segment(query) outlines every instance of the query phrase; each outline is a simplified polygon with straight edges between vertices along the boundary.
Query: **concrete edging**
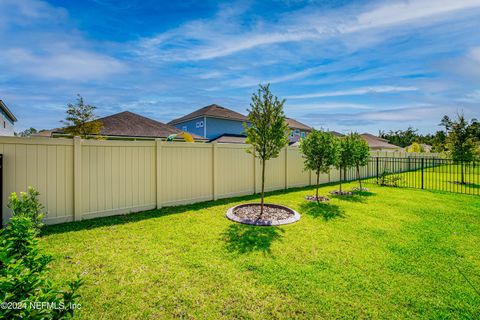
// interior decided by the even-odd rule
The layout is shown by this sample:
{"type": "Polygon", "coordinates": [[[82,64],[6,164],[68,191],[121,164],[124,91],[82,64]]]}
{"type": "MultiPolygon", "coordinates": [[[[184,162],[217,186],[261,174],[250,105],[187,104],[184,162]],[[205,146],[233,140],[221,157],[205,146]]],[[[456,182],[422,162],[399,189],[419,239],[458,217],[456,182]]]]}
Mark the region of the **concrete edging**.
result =
{"type": "Polygon", "coordinates": [[[276,226],[290,224],[296,222],[301,218],[300,214],[296,211],[288,207],[282,205],[266,203],[263,205],[268,206],[273,206],[280,207],[292,212],[293,216],[289,218],[276,221],[258,220],[243,219],[235,215],[234,212],[235,209],[242,206],[253,205],[259,205],[259,203],[246,203],[240,204],[235,206],[228,209],[226,215],[227,218],[232,221],[244,224],[260,226],[276,226]]]}

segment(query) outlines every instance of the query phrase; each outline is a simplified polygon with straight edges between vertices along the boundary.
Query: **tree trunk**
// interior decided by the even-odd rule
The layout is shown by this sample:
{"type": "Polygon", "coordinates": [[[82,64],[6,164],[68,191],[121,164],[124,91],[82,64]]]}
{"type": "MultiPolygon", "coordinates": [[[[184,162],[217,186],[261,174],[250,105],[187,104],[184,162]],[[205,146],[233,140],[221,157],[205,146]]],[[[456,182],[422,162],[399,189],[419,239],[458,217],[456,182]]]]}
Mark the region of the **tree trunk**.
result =
{"type": "Polygon", "coordinates": [[[265,177],[265,160],[262,160],[262,178],[261,195],[261,210],[260,217],[263,217],[264,205],[264,195],[265,177]]]}
{"type": "Polygon", "coordinates": [[[362,184],[360,176],[360,169],[358,164],[357,166],[357,178],[359,182],[360,190],[361,192],[362,188],[362,184]]]}
{"type": "Polygon", "coordinates": [[[342,168],[339,169],[340,177],[340,183],[339,190],[341,194],[342,192],[342,170],[343,172],[342,168]]]}
{"type": "Polygon", "coordinates": [[[318,200],[319,194],[318,195],[319,183],[319,171],[317,171],[316,175],[317,173],[316,189],[316,198],[318,204],[319,202],[319,198],[318,200]]]}

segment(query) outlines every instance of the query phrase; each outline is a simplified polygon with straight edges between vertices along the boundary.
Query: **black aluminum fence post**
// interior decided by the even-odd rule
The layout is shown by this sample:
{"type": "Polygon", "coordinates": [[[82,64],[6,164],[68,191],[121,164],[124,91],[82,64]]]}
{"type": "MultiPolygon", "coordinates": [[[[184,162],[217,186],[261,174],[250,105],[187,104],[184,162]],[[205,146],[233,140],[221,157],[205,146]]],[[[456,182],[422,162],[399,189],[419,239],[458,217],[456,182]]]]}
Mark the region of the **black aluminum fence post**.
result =
{"type": "Polygon", "coordinates": [[[421,189],[424,189],[424,160],[426,159],[422,158],[421,161],[421,189]]]}
{"type": "Polygon", "coordinates": [[[379,182],[379,159],[377,156],[376,161],[376,173],[377,185],[379,182]]]}

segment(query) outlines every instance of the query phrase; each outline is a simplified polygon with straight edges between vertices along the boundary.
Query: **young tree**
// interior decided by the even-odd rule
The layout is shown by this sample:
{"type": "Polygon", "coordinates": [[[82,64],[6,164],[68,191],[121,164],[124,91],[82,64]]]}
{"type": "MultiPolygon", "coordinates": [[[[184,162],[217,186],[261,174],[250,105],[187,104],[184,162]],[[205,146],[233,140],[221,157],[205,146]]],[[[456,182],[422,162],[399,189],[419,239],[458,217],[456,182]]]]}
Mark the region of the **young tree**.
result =
{"type": "Polygon", "coordinates": [[[334,135],[328,132],[320,131],[313,129],[311,133],[301,140],[300,147],[301,152],[303,153],[305,169],[314,171],[316,175],[316,199],[319,203],[319,197],[318,193],[319,185],[319,179],[320,173],[329,173],[331,166],[335,165],[337,161],[339,148],[339,141],[334,135]]]}
{"type": "Polygon", "coordinates": [[[353,162],[356,168],[357,178],[359,182],[360,190],[362,190],[362,184],[360,176],[360,167],[366,166],[368,162],[370,155],[370,150],[368,145],[366,141],[357,133],[352,133],[348,136],[350,136],[351,141],[354,146],[353,151],[354,149],[353,162]]]}
{"type": "Polygon", "coordinates": [[[75,104],[68,104],[67,111],[66,110],[67,115],[66,120],[61,122],[66,125],[65,132],[74,136],[79,136],[83,138],[87,138],[92,135],[98,135],[102,127],[102,123],[95,118],[94,112],[96,107],[92,105],[85,105],[82,97],[78,94],[77,103],[75,104]]]}
{"type": "Polygon", "coordinates": [[[457,121],[451,121],[450,131],[449,131],[447,139],[447,149],[452,159],[455,163],[460,163],[461,168],[461,184],[465,184],[464,173],[464,168],[465,162],[473,161],[475,158],[476,150],[476,146],[474,138],[468,128],[469,128],[468,123],[465,119],[463,115],[458,115],[457,121]]]}
{"type": "Polygon", "coordinates": [[[248,117],[251,126],[244,124],[247,135],[246,142],[252,146],[247,150],[253,155],[261,160],[262,170],[261,201],[261,211],[260,216],[263,216],[264,202],[265,168],[267,160],[278,157],[279,153],[283,147],[287,145],[288,141],[287,136],[289,130],[285,120],[285,116],[283,111],[283,107],[285,100],[281,101],[270,92],[269,84],[265,85],[260,85],[257,93],[253,93],[248,117]]]}
{"type": "Polygon", "coordinates": [[[346,175],[347,169],[351,168],[351,167],[355,166],[355,144],[354,139],[352,133],[340,139],[339,150],[339,155],[337,161],[336,166],[340,171],[340,193],[342,193],[342,180],[346,180],[346,175]],[[341,177],[343,172],[343,178],[341,177]]]}

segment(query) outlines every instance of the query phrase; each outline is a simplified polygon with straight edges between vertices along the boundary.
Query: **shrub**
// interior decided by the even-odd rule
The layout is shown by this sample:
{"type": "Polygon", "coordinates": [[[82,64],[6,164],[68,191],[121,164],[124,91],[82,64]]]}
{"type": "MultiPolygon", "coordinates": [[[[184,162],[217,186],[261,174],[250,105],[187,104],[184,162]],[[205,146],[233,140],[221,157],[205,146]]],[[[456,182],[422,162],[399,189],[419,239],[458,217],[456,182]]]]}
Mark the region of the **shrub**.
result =
{"type": "Polygon", "coordinates": [[[12,210],[12,215],[24,215],[29,218],[32,222],[34,227],[39,230],[43,225],[42,220],[45,215],[44,210],[44,206],[38,201],[39,192],[30,186],[26,192],[20,192],[20,199],[15,192],[10,195],[8,207],[12,210]]]}
{"type": "Polygon", "coordinates": [[[49,280],[46,273],[49,264],[52,260],[51,256],[40,251],[37,237],[39,233],[38,220],[33,220],[41,215],[34,215],[40,207],[37,201],[31,201],[39,194],[33,189],[28,189],[31,197],[25,196],[28,201],[20,200],[12,194],[9,206],[16,209],[5,229],[0,230],[0,300],[3,304],[0,310],[0,319],[60,319],[72,316],[79,297],[77,291],[82,284],[82,279],[77,278],[67,283],[67,290],[59,289],[59,285],[49,280]],[[44,305],[35,305],[35,303],[44,303],[44,305]]]}

